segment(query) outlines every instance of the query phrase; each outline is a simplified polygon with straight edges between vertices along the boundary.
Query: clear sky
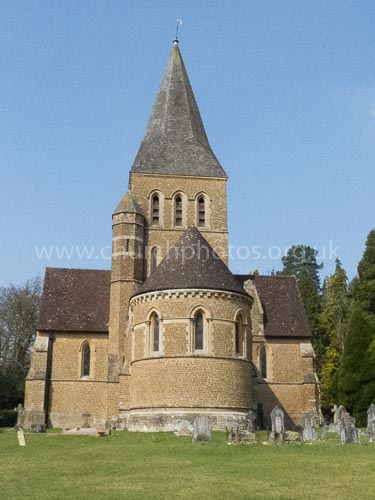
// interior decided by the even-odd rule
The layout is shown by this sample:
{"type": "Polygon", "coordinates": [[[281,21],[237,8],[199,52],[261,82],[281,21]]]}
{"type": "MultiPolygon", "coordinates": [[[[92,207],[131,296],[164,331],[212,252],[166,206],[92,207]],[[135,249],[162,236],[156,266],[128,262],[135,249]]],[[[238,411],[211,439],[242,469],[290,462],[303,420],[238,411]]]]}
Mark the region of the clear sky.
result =
{"type": "Polygon", "coordinates": [[[369,231],[375,226],[374,207],[375,175],[375,2],[371,0],[277,0],[198,1],[54,0],[1,0],[0,5],[0,285],[22,282],[44,272],[45,266],[110,268],[111,214],[127,187],[128,173],[141,141],[152,105],[171,50],[177,18],[184,19],[180,31],[180,47],[212,147],[229,176],[228,195],[230,242],[235,248],[230,264],[231,271],[243,273],[257,269],[264,273],[280,268],[280,249],[300,242],[325,251],[323,274],[333,272],[335,252],[339,255],[350,277],[354,276],[369,231]],[[56,252],[64,248],[73,255],[60,258],[56,252]],[[86,257],[78,256],[86,246],[86,257]]]}

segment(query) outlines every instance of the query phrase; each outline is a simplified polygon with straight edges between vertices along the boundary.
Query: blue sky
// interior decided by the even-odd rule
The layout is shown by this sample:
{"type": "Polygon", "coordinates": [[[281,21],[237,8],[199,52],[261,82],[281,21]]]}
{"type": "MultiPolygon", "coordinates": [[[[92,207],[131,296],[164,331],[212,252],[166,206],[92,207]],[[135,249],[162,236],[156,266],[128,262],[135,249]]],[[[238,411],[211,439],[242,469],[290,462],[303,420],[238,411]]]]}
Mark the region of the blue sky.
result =
{"type": "Polygon", "coordinates": [[[264,273],[281,268],[279,253],[292,244],[305,243],[325,252],[323,275],[333,271],[336,252],[353,278],[369,232],[374,226],[375,136],[375,2],[362,0],[228,1],[195,1],[1,0],[0,5],[0,116],[0,285],[19,283],[40,274],[48,266],[110,268],[108,248],[111,238],[111,214],[127,187],[128,172],[138,149],[172,45],[177,18],[183,18],[179,43],[212,147],[229,176],[228,191],[230,242],[236,249],[229,267],[236,273],[258,269],[264,273]],[[39,254],[43,249],[65,248],[73,254],[59,259],[54,249],[50,259],[39,254]],[[76,253],[87,247],[86,258],[76,253]]]}

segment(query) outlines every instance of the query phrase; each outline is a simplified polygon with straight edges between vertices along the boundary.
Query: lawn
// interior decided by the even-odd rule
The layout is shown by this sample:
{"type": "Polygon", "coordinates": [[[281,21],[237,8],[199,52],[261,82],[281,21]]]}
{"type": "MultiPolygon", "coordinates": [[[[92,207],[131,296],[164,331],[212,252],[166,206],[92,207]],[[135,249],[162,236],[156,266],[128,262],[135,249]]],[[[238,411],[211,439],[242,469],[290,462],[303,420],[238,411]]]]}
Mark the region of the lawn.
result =
{"type": "MultiPolygon", "coordinates": [[[[253,499],[375,499],[375,443],[367,445],[367,438],[362,444],[342,446],[337,439],[331,437],[324,442],[294,444],[279,446],[259,444],[238,446],[226,444],[224,433],[214,433],[210,443],[194,443],[188,437],[177,437],[170,433],[141,434],[118,431],[107,437],[67,436],[54,431],[43,434],[26,434],[27,447],[19,447],[15,430],[0,430],[0,499],[108,499],[112,498],[141,499],[149,498],[234,499],[240,498],[253,499]]],[[[260,441],[265,438],[265,434],[258,436],[260,441]]]]}

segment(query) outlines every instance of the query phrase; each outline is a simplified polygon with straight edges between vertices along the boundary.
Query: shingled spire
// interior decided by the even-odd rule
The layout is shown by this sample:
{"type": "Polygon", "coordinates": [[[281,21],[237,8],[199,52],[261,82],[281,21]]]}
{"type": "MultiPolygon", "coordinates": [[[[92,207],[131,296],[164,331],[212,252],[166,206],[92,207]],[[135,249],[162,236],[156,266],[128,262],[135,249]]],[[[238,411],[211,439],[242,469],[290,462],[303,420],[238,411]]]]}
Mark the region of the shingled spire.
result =
{"type": "Polygon", "coordinates": [[[174,44],[152,111],[143,140],[131,170],[134,173],[146,173],[212,177],[227,177],[225,172],[218,161],[209,144],[205,130],[176,39],[174,44]]]}

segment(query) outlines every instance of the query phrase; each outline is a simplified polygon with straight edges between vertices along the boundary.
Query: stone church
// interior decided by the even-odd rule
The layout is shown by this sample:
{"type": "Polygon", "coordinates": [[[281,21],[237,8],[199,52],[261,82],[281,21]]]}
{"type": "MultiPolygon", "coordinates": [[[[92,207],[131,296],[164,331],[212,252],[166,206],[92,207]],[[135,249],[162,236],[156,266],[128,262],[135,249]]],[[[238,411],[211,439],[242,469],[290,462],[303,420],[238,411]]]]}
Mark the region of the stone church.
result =
{"type": "Polygon", "coordinates": [[[268,427],[271,409],[277,404],[284,409],[288,426],[299,426],[305,413],[318,412],[318,389],[310,331],[294,277],[233,275],[227,267],[228,239],[226,192],[227,176],[210,146],[176,39],[141,144],[130,171],[128,190],[114,211],[112,218],[112,270],[46,268],[40,316],[26,384],[25,409],[25,426],[44,424],[53,427],[80,427],[86,418],[91,426],[111,425],[140,431],[173,430],[180,420],[192,421],[197,414],[209,414],[215,429],[224,429],[228,418],[234,419],[244,416],[251,410],[257,413],[259,427],[268,427]]]}

